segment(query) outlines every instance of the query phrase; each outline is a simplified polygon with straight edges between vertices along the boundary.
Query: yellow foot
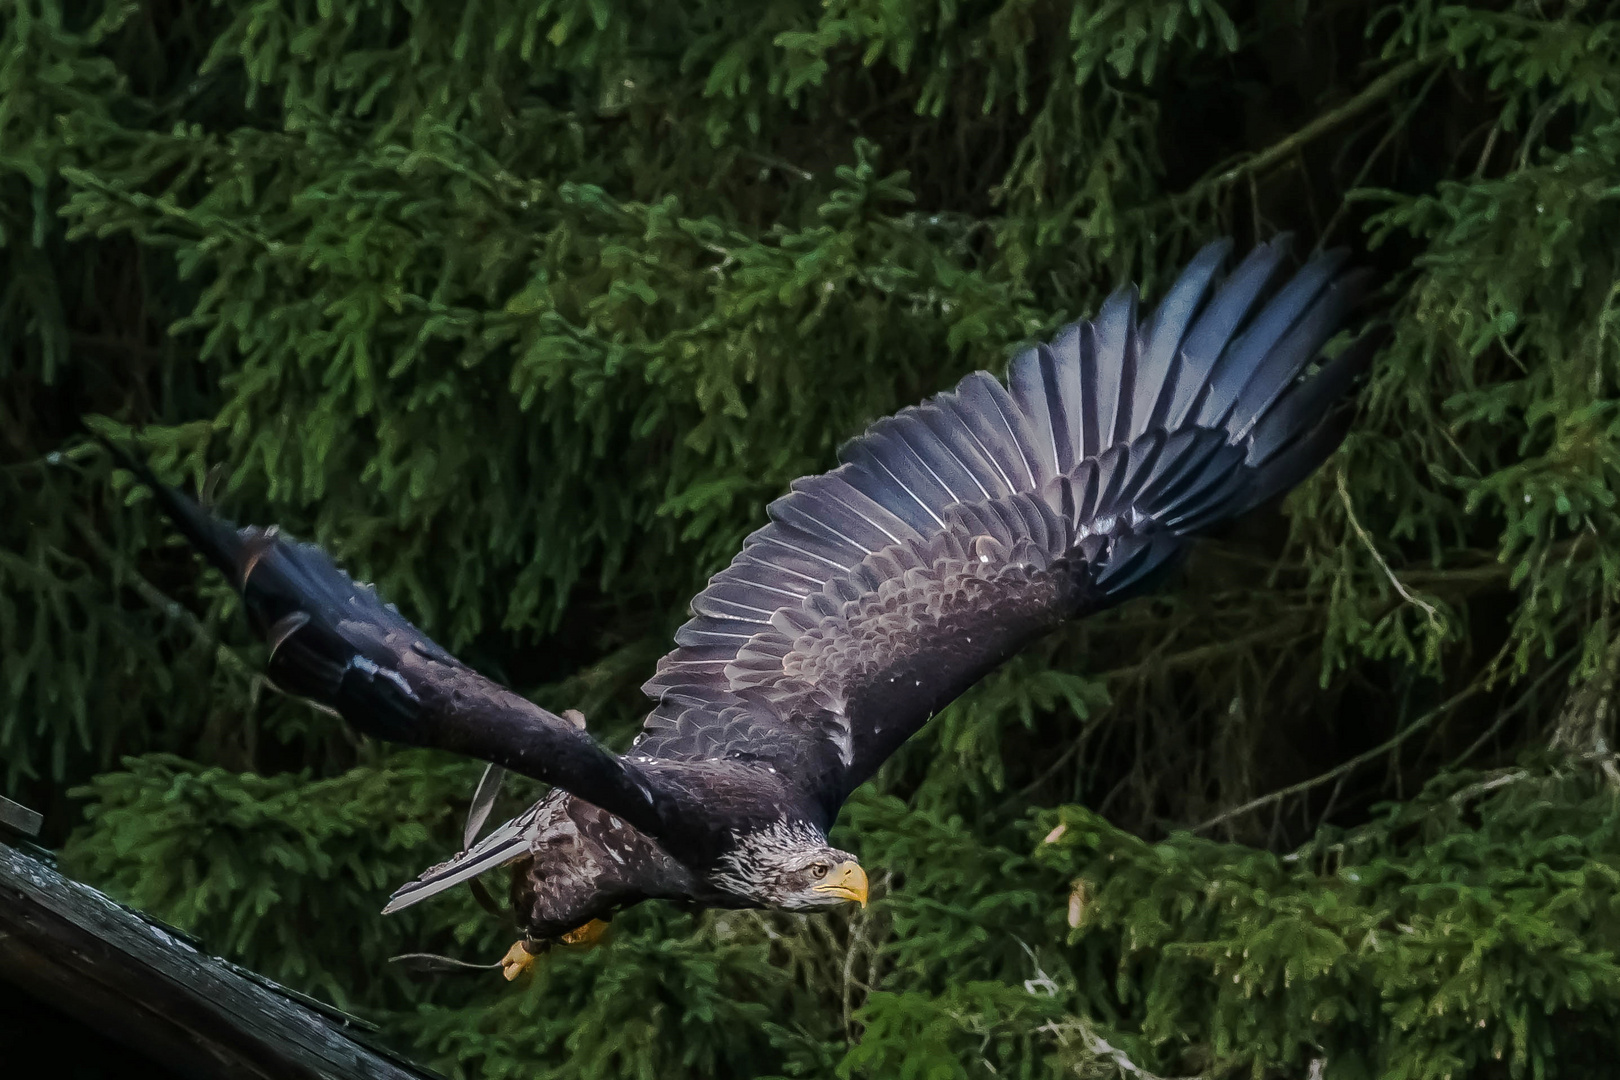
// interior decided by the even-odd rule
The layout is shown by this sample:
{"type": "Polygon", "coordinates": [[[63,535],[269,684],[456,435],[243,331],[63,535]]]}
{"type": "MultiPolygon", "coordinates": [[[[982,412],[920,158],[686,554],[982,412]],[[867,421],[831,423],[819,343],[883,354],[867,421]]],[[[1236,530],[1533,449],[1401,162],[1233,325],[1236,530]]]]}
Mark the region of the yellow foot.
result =
{"type": "Polygon", "coordinates": [[[529,951],[524,941],[519,939],[500,961],[502,973],[506,980],[511,981],[530,969],[535,959],[535,954],[529,951]]]}
{"type": "Polygon", "coordinates": [[[599,943],[603,938],[608,930],[609,924],[603,920],[594,918],[582,926],[563,935],[560,940],[564,945],[590,947],[599,943]]]}

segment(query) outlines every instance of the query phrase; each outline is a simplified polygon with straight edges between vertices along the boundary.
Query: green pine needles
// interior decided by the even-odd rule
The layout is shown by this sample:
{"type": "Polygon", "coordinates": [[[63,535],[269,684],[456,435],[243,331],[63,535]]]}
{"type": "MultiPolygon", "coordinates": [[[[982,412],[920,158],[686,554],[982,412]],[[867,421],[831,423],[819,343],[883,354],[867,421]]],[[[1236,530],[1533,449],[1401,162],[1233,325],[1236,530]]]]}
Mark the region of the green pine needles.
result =
{"type": "MultiPolygon", "coordinates": [[[[1620,9],[1615,4],[969,0],[469,0],[2,1],[0,35],[0,755],[5,791],[45,810],[68,869],[266,974],[375,1019],[400,1049],[456,1077],[1028,1077],[1381,1080],[1608,1077],[1620,1043],[1620,769],[1614,757],[1620,621],[1620,9]],[[1381,271],[1390,330],[1343,450],[1293,496],[1203,544],[1170,587],[1043,642],[954,705],[851,802],[836,837],[873,871],[873,906],[833,917],[641,907],[617,919],[606,949],[552,954],[528,986],[475,976],[417,981],[387,957],[427,949],[492,962],[514,935],[462,890],[388,920],[376,913],[390,888],[455,850],[476,764],[370,744],[265,688],[224,584],[180,547],[81,431],[84,421],[137,440],[166,476],[213,489],[225,513],[316,539],[467,660],[623,746],[646,706],[637,692],[698,585],[724,564],[792,477],[829,467],[843,438],[1078,317],[1128,279],[1156,297],[1183,258],[1220,232],[1248,244],[1286,228],[1381,271]]],[[[536,790],[512,784],[497,810],[518,810],[536,790]]]]}

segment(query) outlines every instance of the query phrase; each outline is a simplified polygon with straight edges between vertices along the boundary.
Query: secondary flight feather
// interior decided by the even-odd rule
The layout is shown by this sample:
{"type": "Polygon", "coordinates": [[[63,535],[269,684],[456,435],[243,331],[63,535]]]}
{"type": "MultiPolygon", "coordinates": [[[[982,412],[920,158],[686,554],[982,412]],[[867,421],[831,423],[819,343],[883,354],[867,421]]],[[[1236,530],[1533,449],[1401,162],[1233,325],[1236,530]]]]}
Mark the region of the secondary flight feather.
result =
{"type": "MultiPolygon", "coordinates": [[[[1320,254],[1275,288],[1285,251],[1282,240],[1259,246],[1219,282],[1229,242],[1203,248],[1145,319],[1133,289],[1114,294],[1093,318],[1014,358],[1005,383],[978,371],[949,391],[880,421],[841,450],[837,469],[795,481],[733,561],[692,600],[692,617],[643,689],[654,702],[643,731],[622,755],[600,745],[573,719],[551,714],[462,664],[315,548],[262,529],[225,524],[127,458],[183,533],[241,592],[248,619],[271,645],[268,674],[281,688],[335,711],[363,734],[460,752],[551,783],[554,790],[528,811],[455,856],[395,893],[393,911],[501,864],[516,862],[513,898],[523,937],[504,962],[510,976],[553,942],[585,939],[614,911],[652,897],[716,906],[811,910],[866,898],[867,878],[855,855],[831,847],[825,836],[846,797],[943,706],[1030,642],[1066,621],[1113,606],[1183,552],[1193,533],[1287,491],[1335,449],[1349,424],[1349,390],[1371,353],[1365,336],[1326,360],[1320,351],[1363,294],[1365,275],[1344,272],[1342,254],[1320,254]]],[[[486,782],[474,804],[480,823],[494,795],[486,782]]]]}

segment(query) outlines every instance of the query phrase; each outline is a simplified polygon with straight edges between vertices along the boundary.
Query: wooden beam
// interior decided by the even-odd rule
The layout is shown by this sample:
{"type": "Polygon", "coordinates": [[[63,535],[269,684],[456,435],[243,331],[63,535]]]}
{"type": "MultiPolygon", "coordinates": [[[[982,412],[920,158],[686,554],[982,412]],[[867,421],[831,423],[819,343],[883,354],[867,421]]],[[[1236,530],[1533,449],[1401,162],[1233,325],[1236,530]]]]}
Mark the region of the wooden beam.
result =
{"type": "Polygon", "coordinates": [[[42,823],[42,814],[0,795],[0,827],[28,837],[36,837],[39,833],[42,823]]]}
{"type": "MultiPolygon", "coordinates": [[[[432,1080],[436,1075],[413,1066],[372,1042],[365,1034],[363,1022],[282,989],[219,958],[205,954],[179,934],[81,884],[61,876],[40,859],[0,843],[0,980],[11,982],[112,1037],[196,1080],[235,1078],[243,1080],[432,1080]]],[[[58,1046],[51,1053],[64,1055],[63,1070],[70,1072],[72,1047],[58,1046]]]]}

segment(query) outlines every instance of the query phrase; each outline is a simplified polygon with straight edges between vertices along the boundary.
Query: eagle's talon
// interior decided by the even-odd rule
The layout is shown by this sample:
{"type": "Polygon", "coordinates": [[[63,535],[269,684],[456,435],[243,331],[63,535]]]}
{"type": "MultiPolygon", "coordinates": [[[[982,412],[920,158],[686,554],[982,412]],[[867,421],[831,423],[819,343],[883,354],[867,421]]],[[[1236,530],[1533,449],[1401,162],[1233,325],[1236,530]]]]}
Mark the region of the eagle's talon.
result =
{"type": "Polygon", "coordinates": [[[609,925],[606,921],[594,918],[585,924],[563,935],[560,940],[562,944],[587,948],[592,947],[600,943],[606,935],[609,925]]]}
{"type": "Polygon", "coordinates": [[[530,951],[525,940],[517,940],[500,961],[503,976],[508,981],[513,981],[532,967],[536,955],[530,951]]]}

